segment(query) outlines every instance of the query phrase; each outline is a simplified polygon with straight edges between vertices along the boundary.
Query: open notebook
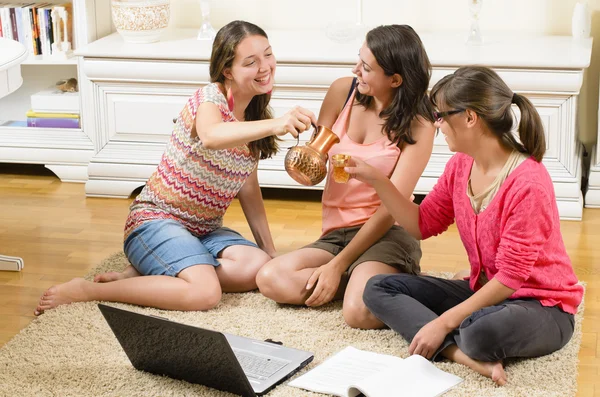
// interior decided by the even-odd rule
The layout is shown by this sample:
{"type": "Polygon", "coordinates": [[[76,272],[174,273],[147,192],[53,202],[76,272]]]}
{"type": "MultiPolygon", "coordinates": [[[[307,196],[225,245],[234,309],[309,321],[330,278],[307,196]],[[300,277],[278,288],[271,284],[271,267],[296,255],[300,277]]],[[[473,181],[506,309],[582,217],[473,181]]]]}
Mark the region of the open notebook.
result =
{"type": "Polygon", "coordinates": [[[461,378],[441,370],[422,356],[413,355],[405,359],[361,350],[349,346],[331,357],[312,370],[292,381],[288,385],[312,391],[344,397],[355,397],[363,394],[368,397],[432,397],[440,395],[462,382],[461,378]]]}

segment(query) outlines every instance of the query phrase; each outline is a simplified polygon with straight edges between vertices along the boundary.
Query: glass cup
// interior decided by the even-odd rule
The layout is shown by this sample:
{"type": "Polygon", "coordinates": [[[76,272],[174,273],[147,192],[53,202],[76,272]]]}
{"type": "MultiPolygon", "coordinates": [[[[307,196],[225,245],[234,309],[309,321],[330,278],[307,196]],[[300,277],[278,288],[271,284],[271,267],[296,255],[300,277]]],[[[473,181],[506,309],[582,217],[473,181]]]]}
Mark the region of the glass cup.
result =
{"type": "Polygon", "coordinates": [[[342,154],[336,154],[331,157],[331,161],[333,168],[334,166],[333,173],[333,178],[336,183],[347,183],[350,176],[344,169],[348,164],[348,160],[352,157],[350,155],[342,154]]]}

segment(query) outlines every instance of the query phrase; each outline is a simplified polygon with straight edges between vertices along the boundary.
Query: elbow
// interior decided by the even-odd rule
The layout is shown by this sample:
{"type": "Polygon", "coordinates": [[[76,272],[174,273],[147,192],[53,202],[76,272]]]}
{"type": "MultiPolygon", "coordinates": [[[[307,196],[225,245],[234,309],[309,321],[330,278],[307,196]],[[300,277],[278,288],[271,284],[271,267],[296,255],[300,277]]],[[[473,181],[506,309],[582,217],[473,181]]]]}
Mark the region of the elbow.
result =
{"type": "Polygon", "coordinates": [[[210,136],[205,135],[200,139],[204,148],[211,150],[219,150],[224,148],[221,141],[210,136]]]}

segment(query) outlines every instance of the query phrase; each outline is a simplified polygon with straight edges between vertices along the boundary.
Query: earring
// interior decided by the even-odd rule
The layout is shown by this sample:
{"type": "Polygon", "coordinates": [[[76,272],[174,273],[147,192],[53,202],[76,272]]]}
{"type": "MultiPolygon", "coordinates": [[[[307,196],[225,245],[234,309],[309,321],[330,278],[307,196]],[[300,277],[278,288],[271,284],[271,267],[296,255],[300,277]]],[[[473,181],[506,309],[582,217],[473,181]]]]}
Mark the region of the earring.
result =
{"type": "Polygon", "coordinates": [[[227,100],[228,106],[230,111],[233,112],[234,106],[234,98],[231,91],[231,86],[229,86],[229,88],[227,90],[227,100]]]}

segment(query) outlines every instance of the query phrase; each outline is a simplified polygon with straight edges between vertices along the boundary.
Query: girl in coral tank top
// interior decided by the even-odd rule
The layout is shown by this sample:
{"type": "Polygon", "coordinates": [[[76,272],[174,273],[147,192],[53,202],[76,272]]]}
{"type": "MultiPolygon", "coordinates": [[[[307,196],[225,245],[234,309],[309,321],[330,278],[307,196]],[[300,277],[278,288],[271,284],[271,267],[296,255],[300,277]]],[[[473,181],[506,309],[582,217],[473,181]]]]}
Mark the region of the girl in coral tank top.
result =
{"type": "MultiPolygon", "coordinates": [[[[340,137],[340,143],[331,148],[330,155],[343,154],[362,159],[383,172],[401,192],[410,196],[430,157],[434,140],[433,110],[426,94],[431,72],[429,60],[418,35],[407,25],[379,26],[369,32],[358,54],[359,59],[353,70],[356,78],[340,78],[332,84],[323,102],[319,117],[319,124],[329,127],[340,137]]],[[[257,274],[257,285],[263,294],[280,303],[319,306],[332,301],[336,296],[344,298],[343,313],[346,322],[351,326],[359,328],[377,328],[384,325],[368,311],[362,300],[363,291],[368,278],[378,274],[402,273],[418,274],[421,254],[419,243],[394,221],[371,186],[355,179],[340,184],[333,180],[331,165],[323,196],[323,225],[321,238],[312,244],[271,260],[257,274]]]]}

